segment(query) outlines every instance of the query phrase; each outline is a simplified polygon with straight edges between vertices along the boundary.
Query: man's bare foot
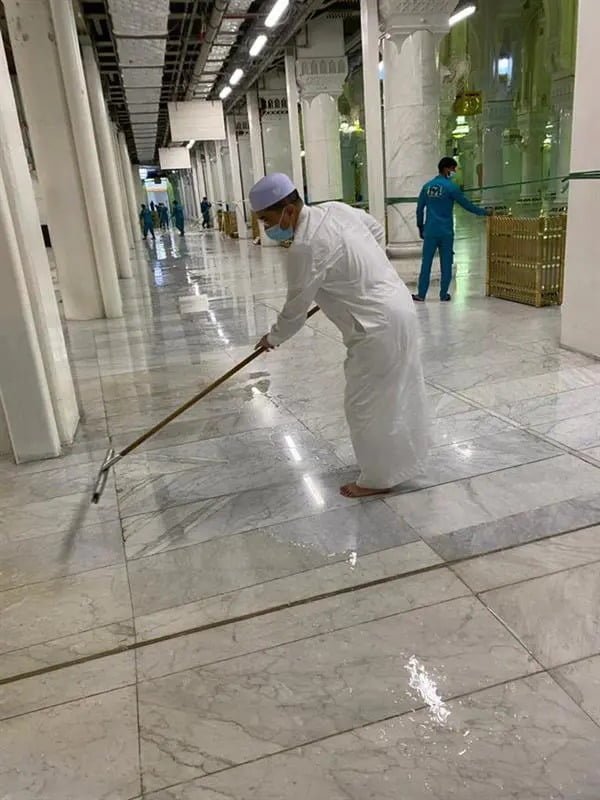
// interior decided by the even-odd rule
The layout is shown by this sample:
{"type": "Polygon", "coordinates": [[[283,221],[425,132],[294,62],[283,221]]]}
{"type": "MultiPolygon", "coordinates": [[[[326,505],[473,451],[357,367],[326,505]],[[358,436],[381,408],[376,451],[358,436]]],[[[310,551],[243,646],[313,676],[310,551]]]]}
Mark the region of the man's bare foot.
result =
{"type": "Polygon", "coordinates": [[[340,487],[340,492],[344,497],[351,498],[355,498],[386,494],[390,492],[390,489],[374,489],[362,487],[353,482],[340,487]]]}

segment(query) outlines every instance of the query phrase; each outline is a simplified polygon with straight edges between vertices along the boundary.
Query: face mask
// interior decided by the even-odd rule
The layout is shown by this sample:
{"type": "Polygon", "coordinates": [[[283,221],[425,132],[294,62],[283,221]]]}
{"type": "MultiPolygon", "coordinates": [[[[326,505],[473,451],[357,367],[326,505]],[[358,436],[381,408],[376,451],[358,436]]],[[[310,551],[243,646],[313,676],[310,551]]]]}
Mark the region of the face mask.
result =
{"type": "Polygon", "coordinates": [[[455,170],[448,172],[448,177],[450,180],[454,178],[456,176],[456,172],[455,170]]]}
{"type": "MultiPolygon", "coordinates": [[[[288,241],[293,239],[294,231],[292,227],[282,228],[279,224],[265,229],[266,236],[275,241],[288,241]]],[[[280,221],[283,217],[283,212],[280,221]]]]}

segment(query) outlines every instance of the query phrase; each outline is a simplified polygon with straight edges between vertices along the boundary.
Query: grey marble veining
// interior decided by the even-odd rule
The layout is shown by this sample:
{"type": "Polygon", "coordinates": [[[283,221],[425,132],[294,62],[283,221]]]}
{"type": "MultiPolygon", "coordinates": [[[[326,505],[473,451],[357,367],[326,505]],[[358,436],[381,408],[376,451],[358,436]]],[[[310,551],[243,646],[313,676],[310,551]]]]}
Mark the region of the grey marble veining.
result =
{"type": "Polygon", "coordinates": [[[121,514],[127,516],[232,493],[302,480],[304,476],[339,470],[341,465],[328,446],[302,427],[295,426],[255,431],[195,443],[168,447],[139,455],[132,455],[128,461],[116,467],[116,478],[121,514]]]}
{"type": "Polygon", "coordinates": [[[403,577],[381,585],[357,590],[343,595],[326,598],[228,625],[224,627],[179,637],[142,648],[137,652],[137,667],[139,679],[145,680],[263,650],[287,643],[354,626],[358,624],[469,595],[471,591],[446,568],[418,575],[403,577]]]}
{"type": "Polygon", "coordinates": [[[140,791],[138,760],[136,702],[135,689],[130,687],[69,703],[0,722],[0,785],[6,798],[25,800],[79,800],[86,798],[130,798],[140,791]]]}
{"type": "Polygon", "coordinates": [[[225,621],[294,603],[299,603],[321,597],[324,592],[334,593],[362,586],[370,582],[394,578],[440,564],[440,558],[422,540],[357,558],[350,552],[347,559],[316,568],[234,590],[156,612],[136,615],[136,629],[138,640],[142,641],[217,622],[225,621]]]}
{"type": "Polygon", "coordinates": [[[587,714],[600,726],[600,655],[589,658],[552,670],[551,674],[560,685],[587,714]]]}
{"type": "Polygon", "coordinates": [[[482,599],[520,638],[547,669],[600,653],[600,561],[484,593],[482,599]]]}
{"type": "Polygon", "coordinates": [[[135,686],[136,678],[135,655],[129,652],[90,661],[5,684],[0,687],[0,720],[19,716],[43,709],[47,709],[73,701],[100,694],[127,686],[135,686]]]}
{"type": "Polygon", "coordinates": [[[453,566],[455,573],[476,593],[510,584],[519,582],[600,560],[600,526],[594,526],[589,528],[510,549],[466,561],[453,566]]]}
{"type": "Polygon", "coordinates": [[[528,511],[565,500],[600,493],[600,470],[572,456],[563,455],[558,457],[453,482],[442,486],[430,488],[423,492],[403,494],[384,500],[423,537],[430,538],[484,523],[493,522],[519,512],[528,511]]]}
{"type": "Polygon", "coordinates": [[[508,632],[473,599],[458,599],[430,608],[421,609],[317,637],[308,642],[300,641],[222,663],[141,683],[138,690],[140,717],[143,781],[146,791],[216,771],[225,767],[386,718],[421,705],[418,695],[410,696],[408,662],[414,653],[437,678],[441,696],[452,696],[533,672],[538,667],[508,632]]]}
{"type": "Polygon", "coordinates": [[[201,779],[149,794],[146,800],[304,800],[308,797],[331,800],[399,800],[399,788],[409,800],[443,799],[466,800],[483,797],[493,800],[544,800],[568,798],[596,800],[600,778],[600,763],[597,756],[600,743],[600,730],[550,678],[541,675],[491,688],[448,704],[450,715],[447,726],[433,725],[426,710],[359,729],[321,742],[201,779]]]}
{"type": "Polygon", "coordinates": [[[109,624],[130,620],[132,615],[128,583],[125,567],[120,564],[0,592],[0,652],[14,651],[62,637],[80,633],[109,624]]]}
{"type": "Polygon", "coordinates": [[[428,537],[428,543],[446,560],[452,560],[500,550],[504,548],[523,544],[588,526],[600,525],[600,493],[570,499],[533,508],[529,510],[459,529],[443,535],[428,537]]]}
{"type": "Polygon", "coordinates": [[[124,555],[120,523],[116,520],[110,522],[82,527],[73,532],[69,531],[13,541],[0,541],[0,591],[95,569],[124,562],[124,555]]]}

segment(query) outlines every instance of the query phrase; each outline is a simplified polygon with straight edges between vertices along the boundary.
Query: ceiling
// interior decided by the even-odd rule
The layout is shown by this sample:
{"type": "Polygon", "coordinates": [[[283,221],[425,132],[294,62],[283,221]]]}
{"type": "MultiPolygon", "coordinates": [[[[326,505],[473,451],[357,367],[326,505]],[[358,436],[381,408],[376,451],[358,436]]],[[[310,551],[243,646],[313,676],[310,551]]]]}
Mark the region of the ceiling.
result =
{"type": "Polygon", "coordinates": [[[167,106],[168,101],[188,99],[216,99],[235,69],[243,69],[244,76],[225,103],[226,111],[242,102],[246,91],[262,72],[283,57],[285,47],[308,19],[325,10],[356,18],[358,24],[359,0],[293,0],[277,26],[267,29],[264,22],[276,0],[79,0],[83,24],[95,47],[111,116],[125,132],[131,157],[137,163],[155,163],[158,147],[169,145],[170,139],[167,106]],[[267,44],[258,57],[250,58],[249,50],[256,37],[263,33],[268,35],[267,44]]]}

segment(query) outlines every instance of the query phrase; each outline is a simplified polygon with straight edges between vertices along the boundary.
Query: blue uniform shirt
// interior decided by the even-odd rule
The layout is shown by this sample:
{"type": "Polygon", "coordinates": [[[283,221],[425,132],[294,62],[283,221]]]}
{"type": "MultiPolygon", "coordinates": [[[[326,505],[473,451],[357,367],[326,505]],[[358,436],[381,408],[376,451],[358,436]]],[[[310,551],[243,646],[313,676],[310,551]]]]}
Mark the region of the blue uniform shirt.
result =
{"type": "Polygon", "coordinates": [[[479,216],[486,216],[486,210],[473,204],[451,180],[441,175],[439,175],[424,185],[419,196],[417,208],[417,227],[424,229],[424,235],[434,237],[452,236],[454,232],[453,213],[454,202],[457,202],[468,211],[479,216]]]}

